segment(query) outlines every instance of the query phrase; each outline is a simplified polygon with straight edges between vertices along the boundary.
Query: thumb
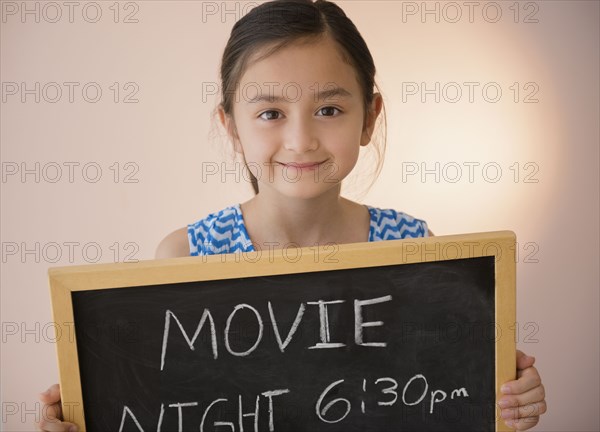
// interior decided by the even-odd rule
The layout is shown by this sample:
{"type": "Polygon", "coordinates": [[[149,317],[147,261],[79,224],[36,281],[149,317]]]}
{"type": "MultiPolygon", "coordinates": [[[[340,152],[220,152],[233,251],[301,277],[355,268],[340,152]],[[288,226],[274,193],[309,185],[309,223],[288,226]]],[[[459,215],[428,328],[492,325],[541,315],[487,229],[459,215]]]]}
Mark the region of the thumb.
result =
{"type": "Polygon", "coordinates": [[[517,359],[517,369],[518,369],[522,370],[532,366],[535,362],[535,358],[531,356],[526,355],[526,354],[519,350],[516,351],[517,359]]]}

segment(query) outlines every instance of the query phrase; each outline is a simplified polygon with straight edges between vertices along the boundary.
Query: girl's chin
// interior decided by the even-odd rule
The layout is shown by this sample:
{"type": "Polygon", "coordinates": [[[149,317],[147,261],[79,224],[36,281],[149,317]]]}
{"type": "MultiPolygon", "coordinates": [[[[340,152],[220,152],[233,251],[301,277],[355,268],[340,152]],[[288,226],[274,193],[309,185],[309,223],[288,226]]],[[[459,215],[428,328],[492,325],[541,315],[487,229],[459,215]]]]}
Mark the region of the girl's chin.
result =
{"type": "Polygon", "coordinates": [[[328,192],[336,184],[330,183],[313,183],[310,179],[305,182],[301,181],[294,183],[278,184],[276,185],[272,183],[267,186],[259,183],[259,190],[263,190],[268,187],[274,194],[282,197],[297,199],[312,199],[317,198],[328,192]]]}

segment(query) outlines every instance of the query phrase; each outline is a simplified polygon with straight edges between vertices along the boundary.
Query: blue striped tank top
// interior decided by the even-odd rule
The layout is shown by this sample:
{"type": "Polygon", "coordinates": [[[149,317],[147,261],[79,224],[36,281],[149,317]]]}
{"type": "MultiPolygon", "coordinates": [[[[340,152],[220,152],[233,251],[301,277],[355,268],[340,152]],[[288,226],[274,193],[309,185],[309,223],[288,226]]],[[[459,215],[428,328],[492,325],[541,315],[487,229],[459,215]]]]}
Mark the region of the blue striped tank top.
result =
{"type": "MultiPolygon", "coordinates": [[[[239,203],[209,214],[204,218],[187,226],[187,230],[191,256],[212,255],[239,252],[255,252],[244,223],[243,217],[239,203]]],[[[428,228],[426,222],[415,218],[405,213],[390,209],[382,209],[366,205],[370,213],[369,242],[376,241],[423,237],[428,237],[428,228]]]]}

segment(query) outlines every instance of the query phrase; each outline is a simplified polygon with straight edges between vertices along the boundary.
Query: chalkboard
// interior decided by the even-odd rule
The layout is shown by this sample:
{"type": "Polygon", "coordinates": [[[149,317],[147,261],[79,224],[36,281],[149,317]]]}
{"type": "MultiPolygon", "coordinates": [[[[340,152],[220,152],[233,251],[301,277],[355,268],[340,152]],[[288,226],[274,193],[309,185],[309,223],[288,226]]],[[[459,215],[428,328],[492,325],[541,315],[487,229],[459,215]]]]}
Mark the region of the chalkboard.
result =
{"type": "Polygon", "coordinates": [[[406,240],[338,245],[334,249],[302,248],[288,254],[275,250],[268,256],[229,255],[148,261],[136,263],[77,266],[50,269],[50,276],[55,320],[74,324],[74,338],[57,340],[64,413],[89,431],[487,431],[503,430],[496,405],[499,384],[515,377],[515,349],[513,329],[515,312],[514,233],[496,232],[406,240]]]}

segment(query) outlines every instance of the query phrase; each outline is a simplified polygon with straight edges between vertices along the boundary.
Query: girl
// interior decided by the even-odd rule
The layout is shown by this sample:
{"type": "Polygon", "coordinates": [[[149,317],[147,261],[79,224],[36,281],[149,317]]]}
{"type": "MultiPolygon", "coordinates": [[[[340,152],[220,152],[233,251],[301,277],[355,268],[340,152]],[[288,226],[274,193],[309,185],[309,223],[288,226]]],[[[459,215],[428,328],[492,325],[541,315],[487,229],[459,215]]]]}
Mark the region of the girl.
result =
{"type": "MultiPolygon", "coordinates": [[[[424,221],[398,211],[362,205],[340,196],[341,182],[354,168],[361,148],[369,144],[383,106],[382,94],[373,92],[375,68],[371,54],[359,32],[338,6],[325,0],[277,0],[259,5],[236,23],[224,52],[221,67],[222,101],[218,108],[219,119],[250,174],[255,195],[252,199],[210,214],[203,219],[168,235],[158,247],[157,258],[280,249],[329,243],[340,244],[433,235],[424,221]]],[[[501,390],[505,395],[499,402],[502,417],[510,427],[525,431],[537,424],[540,415],[546,411],[544,388],[532,358],[517,351],[517,380],[505,383],[501,390]]],[[[61,421],[58,384],[40,396],[47,417],[38,425],[42,431],[70,431],[75,425],[61,421]]]]}

